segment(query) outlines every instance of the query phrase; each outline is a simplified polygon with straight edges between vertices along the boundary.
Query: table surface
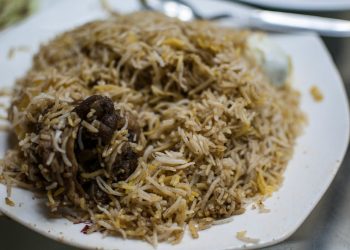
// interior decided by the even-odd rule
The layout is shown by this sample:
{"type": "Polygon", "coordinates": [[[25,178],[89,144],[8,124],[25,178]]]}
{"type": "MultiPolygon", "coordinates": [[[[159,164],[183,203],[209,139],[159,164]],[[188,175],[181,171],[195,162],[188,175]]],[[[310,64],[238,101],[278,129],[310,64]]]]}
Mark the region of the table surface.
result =
{"type": "MultiPolygon", "coordinates": [[[[312,249],[322,250],[326,249],[333,250],[337,250],[350,249],[350,152],[349,148],[343,162],[333,182],[324,196],[313,211],[299,229],[289,238],[285,241],[279,244],[265,249],[277,250],[312,249]]],[[[76,250],[76,248],[70,247],[51,240],[32,231],[2,216],[0,218],[1,245],[1,249],[13,249],[18,250],[27,249],[33,247],[38,250],[44,249],[57,250],[76,250]]],[[[348,97],[350,93],[350,38],[326,38],[324,41],[332,55],[344,81],[348,97]]],[[[338,13],[314,13],[316,14],[331,17],[341,18],[350,20],[350,12],[338,13]]]]}

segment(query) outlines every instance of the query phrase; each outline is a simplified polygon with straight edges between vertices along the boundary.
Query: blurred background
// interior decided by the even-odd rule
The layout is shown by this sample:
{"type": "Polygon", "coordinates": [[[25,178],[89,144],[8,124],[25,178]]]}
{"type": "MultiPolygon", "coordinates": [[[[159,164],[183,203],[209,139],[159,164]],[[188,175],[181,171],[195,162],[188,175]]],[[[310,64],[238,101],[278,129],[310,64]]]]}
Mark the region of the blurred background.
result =
{"type": "MultiPolygon", "coordinates": [[[[335,250],[350,249],[350,190],[349,186],[350,180],[350,152],[348,151],[341,167],[329,189],[312,213],[298,230],[287,240],[277,245],[266,248],[274,250],[301,249],[330,249],[335,250]]],[[[273,5],[278,0],[241,0],[245,3],[249,2],[254,4],[258,7],[274,10],[302,13],[327,17],[350,20],[350,0],[283,0],[279,0],[279,4],[273,5]],[[302,4],[298,6],[298,3],[307,2],[312,3],[314,7],[303,8],[302,4]],[[318,10],[317,5],[318,1],[323,3],[322,11],[318,10]],[[337,1],[343,4],[336,6],[337,1]],[[289,7],[293,4],[294,7],[289,7]]],[[[72,250],[77,248],[69,247],[53,241],[42,236],[10,220],[0,215],[1,249],[14,249],[19,250],[31,248],[37,249],[64,250],[72,250]]],[[[15,24],[24,20],[29,16],[49,8],[54,8],[59,1],[51,0],[0,0],[0,33],[5,29],[15,24]]],[[[350,38],[322,38],[330,53],[343,79],[348,97],[350,92],[350,38]]]]}

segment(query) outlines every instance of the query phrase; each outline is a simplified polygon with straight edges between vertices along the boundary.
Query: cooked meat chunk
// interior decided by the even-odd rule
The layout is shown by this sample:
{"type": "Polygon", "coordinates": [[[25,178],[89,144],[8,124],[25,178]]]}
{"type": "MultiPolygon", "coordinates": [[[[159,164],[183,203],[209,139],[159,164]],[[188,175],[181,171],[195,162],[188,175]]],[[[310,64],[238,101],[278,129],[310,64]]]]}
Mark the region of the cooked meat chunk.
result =
{"type": "Polygon", "coordinates": [[[130,144],[131,141],[135,143],[139,140],[140,130],[136,117],[129,112],[125,112],[123,117],[118,110],[115,110],[113,102],[110,98],[98,95],[93,95],[80,103],[73,111],[76,112],[81,119],[91,124],[94,120],[99,122],[98,132],[94,133],[81,125],[78,132],[78,137],[75,144],[75,154],[78,162],[85,172],[92,172],[98,170],[102,166],[107,164],[102,156],[103,147],[109,144],[115,131],[122,129],[126,124],[128,131],[128,142],[125,142],[121,149],[121,153],[118,154],[115,161],[112,166],[113,175],[115,180],[119,181],[127,179],[135,170],[137,166],[139,156],[134,150],[130,144]]]}
{"type": "Polygon", "coordinates": [[[127,128],[129,133],[128,137],[130,142],[137,142],[141,131],[135,116],[128,112],[126,112],[125,117],[122,117],[119,112],[114,109],[113,103],[111,99],[107,97],[99,95],[94,95],[89,97],[85,100],[80,103],[73,111],[77,113],[80,118],[89,122],[96,120],[100,122],[99,129],[99,133],[89,133],[88,137],[101,138],[103,146],[109,143],[112,137],[115,130],[120,129],[125,125],[126,119],[128,124],[127,128]]]}
{"type": "Polygon", "coordinates": [[[138,154],[134,152],[129,143],[125,143],[123,146],[119,155],[113,166],[114,174],[115,178],[116,177],[117,181],[121,181],[125,180],[134,172],[136,168],[138,163],[138,159],[139,155],[138,154]]]}
{"type": "Polygon", "coordinates": [[[114,108],[114,105],[111,99],[107,97],[99,95],[94,95],[89,97],[85,100],[80,103],[73,111],[77,113],[80,118],[89,122],[96,120],[100,122],[99,130],[97,134],[88,132],[89,131],[84,131],[84,135],[89,137],[96,138],[101,138],[103,144],[105,145],[109,143],[112,137],[114,132],[120,125],[122,119],[121,118],[114,108]],[[91,116],[88,115],[91,114],[91,116]]]}

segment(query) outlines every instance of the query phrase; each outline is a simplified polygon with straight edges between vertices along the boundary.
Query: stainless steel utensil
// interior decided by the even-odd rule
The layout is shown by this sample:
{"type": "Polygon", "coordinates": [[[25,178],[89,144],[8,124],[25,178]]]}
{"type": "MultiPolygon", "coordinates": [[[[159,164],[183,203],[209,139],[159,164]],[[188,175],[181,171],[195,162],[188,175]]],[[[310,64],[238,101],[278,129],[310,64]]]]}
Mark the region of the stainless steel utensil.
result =
{"type": "Polygon", "coordinates": [[[176,17],[184,21],[190,21],[196,19],[206,19],[210,20],[225,19],[231,18],[237,20],[241,25],[266,30],[282,32],[291,32],[310,31],[319,33],[320,35],[332,37],[350,37],[350,21],[308,15],[287,13],[274,11],[262,10],[255,8],[244,6],[241,4],[233,3],[238,7],[237,11],[228,13],[220,13],[209,16],[200,14],[198,10],[186,2],[181,0],[140,0],[140,2],[144,8],[161,12],[170,17],[176,17]]]}

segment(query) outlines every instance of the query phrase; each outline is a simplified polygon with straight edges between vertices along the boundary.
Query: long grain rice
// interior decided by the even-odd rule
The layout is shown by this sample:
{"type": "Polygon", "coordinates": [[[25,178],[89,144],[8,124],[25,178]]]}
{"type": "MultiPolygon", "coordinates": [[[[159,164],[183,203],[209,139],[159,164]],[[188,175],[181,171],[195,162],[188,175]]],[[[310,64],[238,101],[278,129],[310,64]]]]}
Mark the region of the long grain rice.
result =
{"type": "MultiPolygon", "coordinates": [[[[75,221],[90,223],[87,233],[101,231],[105,235],[120,235],[125,238],[141,238],[155,245],[163,241],[174,243],[181,242],[187,224],[193,238],[199,238],[199,231],[218,224],[231,222],[233,216],[244,212],[246,206],[255,200],[266,198],[281,185],[283,172],[292,154],[296,138],[300,133],[304,118],[299,108],[299,95],[289,83],[277,88],[273,86],[258,64],[251,57],[246,42],[252,32],[219,27],[202,21],[184,23],[152,12],[140,12],[123,16],[116,15],[106,20],[91,22],[60,35],[48,43],[43,45],[33,59],[33,66],[23,78],[18,80],[13,92],[12,104],[9,110],[9,120],[18,139],[17,147],[8,153],[0,167],[1,181],[7,185],[9,198],[12,185],[39,190],[47,195],[48,209],[57,213],[62,208],[67,207],[76,209],[75,221]],[[76,152],[88,150],[92,143],[83,136],[86,130],[98,138],[101,127],[101,120],[90,122],[81,119],[74,110],[77,105],[92,95],[106,96],[113,101],[115,110],[124,121],[104,146],[100,137],[94,152],[99,152],[98,167],[93,162],[82,164],[76,152]],[[121,153],[127,145],[138,154],[136,170],[123,180],[116,178],[116,169],[126,156],[121,157],[121,153]],[[140,129],[140,135],[132,134],[128,129],[133,125],[127,117],[134,117],[140,129]]],[[[254,243],[258,242],[241,233],[236,236],[245,242],[254,243]]],[[[88,117],[92,118],[100,111],[90,108],[88,117]]]]}

